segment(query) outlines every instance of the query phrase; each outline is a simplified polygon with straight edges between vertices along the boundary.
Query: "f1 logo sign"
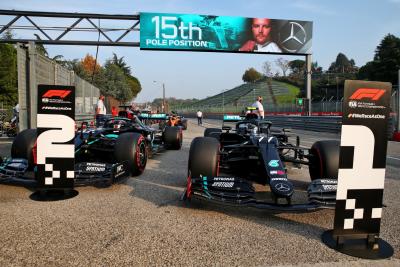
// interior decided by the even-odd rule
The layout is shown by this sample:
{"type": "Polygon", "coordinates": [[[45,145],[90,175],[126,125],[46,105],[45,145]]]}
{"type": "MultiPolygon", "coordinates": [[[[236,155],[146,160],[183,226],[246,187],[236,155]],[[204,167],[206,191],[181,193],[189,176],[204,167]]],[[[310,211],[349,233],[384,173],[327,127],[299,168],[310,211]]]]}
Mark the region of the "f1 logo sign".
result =
{"type": "Polygon", "coordinates": [[[353,100],[360,100],[364,98],[368,98],[375,101],[379,100],[385,92],[386,91],[382,89],[364,88],[360,88],[354,92],[351,96],[350,99],[353,100]]]}
{"type": "Polygon", "coordinates": [[[71,92],[71,90],[48,90],[42,97],[46,98],[59,97],[62,99],[63,99],[68,96],[71,92]]]}
{"type": "MultiPolygon", "coordinates": [[[[379,234],[382,211],[382,205],[385,177],[387,140],[387,128],[389,113],[391,87],[390,83],[345,80],[345,84],[340,151],[334,230],[335,236],[379,234]]],[[[355,238],[349,236],[350,240],[355,238]]]]}

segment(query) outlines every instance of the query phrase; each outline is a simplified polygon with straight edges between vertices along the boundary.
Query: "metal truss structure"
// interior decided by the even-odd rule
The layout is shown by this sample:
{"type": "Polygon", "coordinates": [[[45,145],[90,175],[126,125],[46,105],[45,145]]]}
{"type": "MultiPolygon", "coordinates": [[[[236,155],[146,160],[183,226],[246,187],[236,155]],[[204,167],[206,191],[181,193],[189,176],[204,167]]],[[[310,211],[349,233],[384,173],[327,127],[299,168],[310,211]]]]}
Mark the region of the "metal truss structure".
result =
{"type": "Polygon", "coordinates": [[[0,17],[1,21],[8,19],[13,16],[9,22],[0,26],[0,35],[8,30],[13,30],[16,34],[20,30],[40,31],[46,39],[41,39],[31,38],[23,39],[15,37],[9,38],[4,37],[0,39],[0,43],[23,43],[34,42],[40,44],[67,45],[82,45],[105,46],[128,46],[139,47],[139,41],[135,42],[124,41],[125,37],[130,33],[135,31],[139,31],[140,14],[128,15],[94,14],[88,13],[71,13],[49,12],[21,11],[11,10],[0,10],[0,17]],[[45,18],[72,19],[76,20],[72,24],[63,26],[46,26],[38,25],[33,18],[45,18]],[[65,38],[68,32],[96,32],[104,37],[101,41],[99,37],[97,40],[73,40],[65,38]],[[96,19],[101,20],[111,20],[121,22],[126,22],[127,27],[116,27],[108,28],[97,25],[92,21],[96,19]],[[16,21],[24,17],[31,25],[26,26],[16,25],[16,21]],[[120,36],[113,40],[107,32],[122,32],[120,36]],[[78,27],[78,24],[83,21],[87,21],[93,27],[78,27]],[[51,38],[48,31],[58,31],[61,33],[55,38],[51,38]]]}

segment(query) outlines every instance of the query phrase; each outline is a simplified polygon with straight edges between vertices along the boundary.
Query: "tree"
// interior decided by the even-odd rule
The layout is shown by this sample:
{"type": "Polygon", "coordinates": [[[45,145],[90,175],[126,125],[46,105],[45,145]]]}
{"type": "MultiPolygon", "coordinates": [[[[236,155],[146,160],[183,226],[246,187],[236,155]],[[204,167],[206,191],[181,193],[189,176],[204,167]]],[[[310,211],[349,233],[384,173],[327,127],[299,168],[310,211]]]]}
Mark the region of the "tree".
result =
{"type": "Polygon", "coordinates": [[[312,73],[322,73],[322,69],[323,70],[321,66],[318,66],[318,62],[312,62],[312,73]]]}
{"type": "MultiPolygon", "coordinates": [[[[10,44],[1,43],[0,46],[0,103],[7,105],[15,105],[18,101],[18,93],[17,89],[18,85],[17,66],[17,52],[14,46],[10,44]]],[[[11,30],[7,30],[1,35],[1,39],[11,39],[15,36],[11,30]]]]}
{"type": "Polygon", "coordinates": [[[368,62],[364,66],[360,68],[358,76],[361,80],[362,79],[381,81],[386,81],[395,84],[398,82],[398,71],[400,68],[400,38],[397,37],[391,34],[388,34],[383,38],[381,42],[377,47],[373,61],[368,62]]]}
{"type": "Polygon", "coordinates": [[[8,29],[2,34],[1,39],[5,40],[9,39],[13,39],[15,36],[13,32],[11,31],[13,30],[8,29]]]}
{"type": "Polygon", "coordinates": [[[296,76],[300,76],[300,77],[304,76],[304,72],[305,72],[306,65],[304,60],[294,60],[289,62],[289,67],[291,70],[293,75],[296,76]]]}
{"type": "Polygon", "coordinates": [[[17,87],[18,89],[17,62],[17,52],[13,45],[1,43],[0,46],[0,102],[9,105],[15,105],[18,101],[18,94],[17,87]]]}
{"type": "Polygon", "coordinates": [[[113,64],[106,64],[104,73],[105,79],[104,88],[100,91],[105,95],[110,95],[122,102],[125,102],[131,100],[133,96],[131,89],[130,89],[125,75],[123,71],[117,66],[113,64]]]}
{"type": "Polygon", "coordinates": [[[98,64],[95,58],[89,54],[87,54],[81,61],[82,66],[87,75],[92,75],[100,72],[101,67],[100,64],[98,64]]]}
{"type": "Polygon", "coordinates": [[[252,83],[262,78],[262,74],[258,72],[258,71],[253,68],[250,68],[246,70],[242,77],[242,80],[246,83],[252,83]]]}
{"type": "Polygon", "coordinates": [[[117,67],[124,73],[127,84],[131,91],[132,97],[136,97],[141,90],[141,85],[138,79],[135,77],[131,75],[131,67],[127,65],[128,64],[124,61],[124,57],[120,57],[120,58],[114,53],[113,52],[113,56],[111,59],[107,60],[105,66],[113,65],[117,67]]]}
{"type": "Polygon", "coordinates": [[[140,83],[138,79],[136,77],[129,75],[126,76],[128,85],[132,93],[133,98],[136,98],[137,96],[140,92],[142,88],[140,83]]]}
{"type": "Polygon", "coordinates": [[[329,70],[330,72],[343,73],[352,73],[357,72],[358,68],[355,66],[355,62],[353,59],[349,60],[346,55],[342,54],[344,53],[339,53],[336,58],[336,61],[331,63],[329,70]]]}
{"type": "Polygon", "coordinates": [[[117,58],[119,57],[114,53],[113,52],[113,56],[111,60],[111,63],[118,66],[125,74],[126,75],[131,75],[131,67],[127,65],[128,64],[124,61],[124,57],[117,58]]]}
{"type": "MultiPolygon", "coordinates": [[[[35,43],[36,49],[37,52],[42,55],[47,57],[48,55],[47,49],[45,48],[43,44],[39,43],[35,43]]],[[[41,40],[40,36],[38,34],[34,34],[37,40],[41,40]]]]}
{"type": "Polygon", "coordinates": [[[281,69],[284,77],[286,77],[286,73],[289,69],[290,68],[289,61],[282,58],[278,58],[275,62],[277,66],[281,69]]]}
{"type": "Polygon", "coordinates": [[[263,72],[263,74],[267,77],[271,77],[273,76],[271,63],[267,61],[265,62],[264,62],[262,66],[263,72]]]}
{"type": "Polygon", "coordinates": [[[64,59],[63,55],[57,55],[51,58],[51,59],[57,63],[58,64],[62,66],[67,67],[67,60],[64,59]]]}

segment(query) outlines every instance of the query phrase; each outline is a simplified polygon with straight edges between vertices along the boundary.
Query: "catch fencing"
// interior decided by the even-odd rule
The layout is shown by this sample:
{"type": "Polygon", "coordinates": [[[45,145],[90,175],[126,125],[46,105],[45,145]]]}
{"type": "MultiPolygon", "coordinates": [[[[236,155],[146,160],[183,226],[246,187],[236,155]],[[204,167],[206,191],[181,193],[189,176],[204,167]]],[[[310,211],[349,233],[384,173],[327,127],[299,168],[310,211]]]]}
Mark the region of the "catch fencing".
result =
{"type": "Polygon", "coordinates": [[[17,44],[18,66],[18,95],[20,107],[20,118],[19,131],[29,128],[36,128],[37,100],[37,90],[39,84],[62,85],[75,86],[75,114],[76,120],[80,120],[93,119],[95,108],[100,92],[98,88],[77,76],[73,71],[71,71],[52,60],[38,53],[34,47],[34,44],[31,43],[27,46],[17,44]]]}
{"type": "MultiPolygon", "coordinates": [[[[281,116],[276,115],[272,116],[266,116],[265,119],[272,122],[272,126],[275,127],[295,129],[308,131],[319,132],[340,133],[341,130],[342,118],[341,116],[281,116]]],[[[392,140],[394,131],[396,130],[395,117],[391,116],[389,120],[387,134],[388,139],[392,140]]],[[[221,113],[203,113],[204,119],[212,119],[220,121],[222,124],[223,114],[221,113]]],[[[183,116],[190,118],[195,118],[197,114],[193,113],[184,113],[183,116]]]]}
{"type": "MultiPolygon", "coordinates": [[[[171,109],[183,114],[194,114],[197,110],[201,110],[204,114],[243,114],[245,107],[250,106],[254,101],[255,97],[253,98],[248,98],[246,102],[235,103],[235,106],[230,103],[226,103],[226,99],[222,97],[219,103],[196,105],[176,106],[171,107],[171,109]]],[[[341,114],[342,110],[342,100],[338,101],[334,100],[313,100],[311,104],[312,108],[312,115],[323,115],[324,117],[318,119],[318,123],[325,120],[329,121],[330,119],[325,116],[337,116],[341,114]]],[[[271,114],[278,115],[276,120],[285,121],[285,118],[278,116],[281,115],[305,115],[306,113],[302,108],[293,103],[288,103],[273,105],[264,102],[264,108],[267,114],[271,114]]],[[[399,107],[398,86],[394,85],[393,88],[391,98],[391,127],[398,131],[398,123],[399,119],[398,114],[399,107]]],[[[257,96],[259,92],[255,91],[252,95],[257,96]]],[[[273,115],[270,120],[275,120],[273,115]]]]}

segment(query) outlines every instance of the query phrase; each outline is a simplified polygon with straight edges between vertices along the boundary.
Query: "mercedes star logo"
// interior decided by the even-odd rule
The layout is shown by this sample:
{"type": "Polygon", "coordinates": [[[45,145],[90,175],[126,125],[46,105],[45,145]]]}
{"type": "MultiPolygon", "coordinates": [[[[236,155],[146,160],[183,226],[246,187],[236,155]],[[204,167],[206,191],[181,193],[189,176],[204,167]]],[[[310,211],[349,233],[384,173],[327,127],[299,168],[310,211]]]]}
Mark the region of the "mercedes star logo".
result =
{"type": "Polygon", "coordinates": [[[290,189],[289,185],[288,185],[284,183],[277,183],[275,186],[275,187],[278,191],[285,192],[289,191],[290,189]]]}
{"type": "Polygon", "coordinates": [[[290,26],[290,32],[288,37],[281,41],[281,46],[285,49],[290,52],[295,52],[305,44],[307,39],[307,35],[306,31],[302,25],[296,22],[289,22],[288,26],[285,27],[287,30],[290,26]]]}

